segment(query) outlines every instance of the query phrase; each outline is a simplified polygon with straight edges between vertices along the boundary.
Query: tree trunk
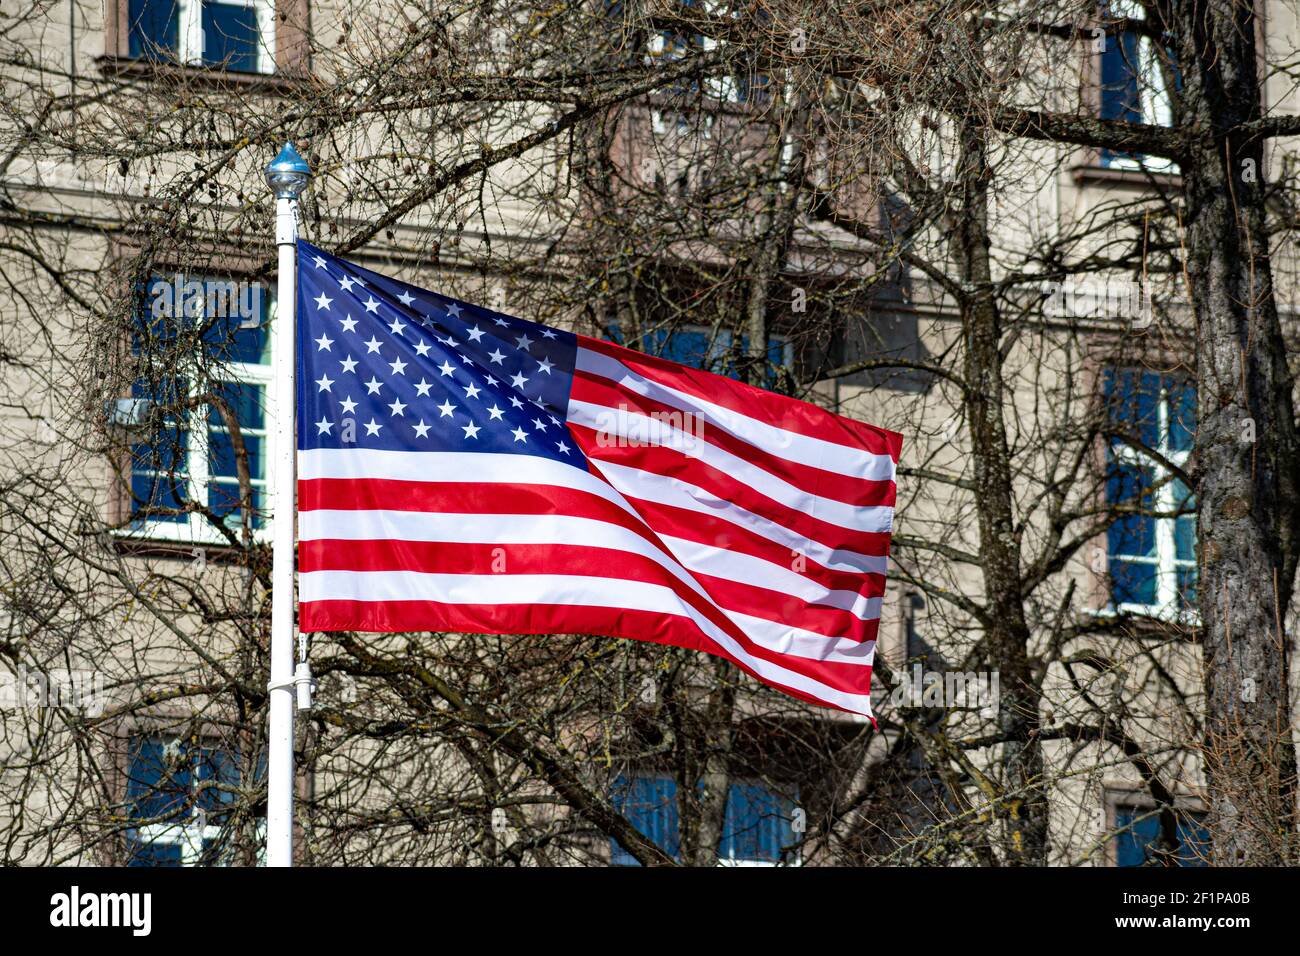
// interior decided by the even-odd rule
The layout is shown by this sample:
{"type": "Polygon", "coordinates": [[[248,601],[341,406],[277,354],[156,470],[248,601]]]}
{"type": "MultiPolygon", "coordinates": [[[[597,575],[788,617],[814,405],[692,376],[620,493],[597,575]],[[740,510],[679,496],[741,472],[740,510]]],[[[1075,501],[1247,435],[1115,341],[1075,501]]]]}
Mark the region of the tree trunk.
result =
{"type": "Polygon", "coordinates": [[[985,593],[990,621],[986,637],[991,661],[1000,671],[999,730],[1002,736],[1005,773],[1004,796],[997,813],[1002,817],[1007,862],[1040,866],[1046,862],[1048,808],[1043,787],[1043,758],[1037,735],[1039,728],[1039,694],[1028,656],[1029,631],[1022,601],[1020,542],[1015,529],[1012,469],[1003,414],[1003,358],[1001,350],[1001,319],[993,291],[987,218],[988,184],[992,178],[983,131],[972,118],[960,123],[959,206],[954,212],[953,249],[962,280],[961,315],[964,340],[964,377],[968,388],[965,403],[971,447],[985,593]]]}
{"type": "Polygon", "coordinates": [[[1295,836],[1295,754],[1290,727],[1287,641],[1282,626],[1291,597],[1296,557],[1294,540],[1299,456],[1292,407],[1293,386],[1274,297],[1265,216],[1262,140],[1246,138],[1232,128],[1260,116],[1253,3],[1215,0],[1174,5],[1185,90],[1183,124],[1207,133],[1191,141],[1183,175],[1187,214],[1187,269],[1197,326],[1198,427],[1194,471],[1199,507],[1199,607],[1202,620],[1206,706],[1205,763],[1214,863],[1222,865],[1278,865],[1289,860],[1295,836]]]}

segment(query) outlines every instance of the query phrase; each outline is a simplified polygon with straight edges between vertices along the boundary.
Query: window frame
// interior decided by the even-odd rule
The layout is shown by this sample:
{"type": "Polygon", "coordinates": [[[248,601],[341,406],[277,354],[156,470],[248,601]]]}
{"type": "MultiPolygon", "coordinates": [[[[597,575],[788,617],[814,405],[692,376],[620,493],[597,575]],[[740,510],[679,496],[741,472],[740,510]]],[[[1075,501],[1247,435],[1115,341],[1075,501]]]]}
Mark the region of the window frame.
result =
{"type": "MultiPolygon", "coordinates": [[[[1125,783],[1104,784],[1102,792],[1105,832],[1104,862],[1107,867],[1120,868],[1118,859],[1119,841],[1119,813],[1126,810],[1148,813],[1157,810],[1157,804],[1147,790],[1135,784],[1125,783]]],[[[1175,794],[1173,807],[1176,812],[1188,815],[1205,815],[1208,811],[1207,805],[1198,797],[1186,794],[1175,794]]]]}
{"type": "MultiPolygon", "coordinates": [[[[271,446],[278,414],[275,404],[274,374],[277,340],[272,331],[279,307],[273,285],[265,289],[265,315],[261,324],[266,330],[265,363],[217,361],[211,384],[244,384],[262,387],[263,425],[258,429],[241,429],[241,435],[250,432],[262,439],[263,478],[250,477],[250,483],[261,496],[261,522],[250,529],[252,544],[270,543],[274,518],[270,507],[275,489],[274,457],[271,446]]],[[[134,517],[138,504],[133,487],[137,469],[133,447],[152,433],[131,429],[125,434],[120,479],[122,499],[113,535],[124,541],[171,543],[197,547],[228,547],[232,542],[200,512],[187,512],[182,519],[134,517]]],[[[177,426],[186,433],[184,500],[202,502],[210,509],[209,493],[214,481],[210,466],[210,434],[214,427],[209,419],[216,406],[198,401],[204,393],[192,376],[186,382],[187,403],[184,423],[177,426]]],[[[239,276],[238,270],[223,278],[215,268],[212,272],[177,273],[182,280],[224,283],[239,276]]],[[[149,283],[167,280],[161,276],[150,276],[149,283]]],[[[229,431],[224,419],[218,429],[229,431]]]]}
{"type": "MultiPolygon", "coordinates": [[[[97,60],[101,71],[109,75],[159,78],[167,76],[214,77],[221,83],[269,85],[272,90],[286,90],[309,70],[309,50],[307,40],[309,25],[309,0],[220,0],[231,5],[250,7],[258,10],[259,35],[257,71],[229,70],[218,64],[203,63],[200,49],[198,57],[181,55],[181,49],[191,53],[196,33],[188,33],[178,23],[178,54],[175,63],[132,56],[130,52],[130,0],[106,0],[104,39],[104,55],[97,60]]],[[[202,0],[176,0],[193,8],[188,19],[191,30],[201,30],[202,0]]]]}
{"type": "MultiPolygon", "coordinates": [[[[1179,607],[1178,571],[1185,569],[1198,570],[1197,558],[1183,559],[1177,557],[1177,517],[1140,517],[1154,522],[1155,556],[1113,554],[1108,541],[1105,550],[1109,583],[1107,608],[1114,613],[1144,616],[1168,622],[1192,625],[1199,623],[1199,613],[1196,607],[1179,607]],[[1112,569],[1115,562],[1155,566],[1155,604],[1115,601],[1112,569]]],[[[1177,476],[1156,459],[1121,439],[1112,437],[1106,445],[1106,468],[1108,484],[1111,463],[1149,470],[1153,476],[1152,485],[1157,489],[1150,510],[1170,514],[1178,509],[1176,489],[1179,483],[1177,476]]],[[[1150,373],[1160,375],[1160,393],[1156,403],[1158,444],[1153,450],[1174,466],[1184,470],[1193,449],[1177,450],[1169,447],[1171,404],[1163,373],[1150,373]]],[[[1107,374],[1131,373],[1140,375],[1151,370],[1129,365],[1108,365],[1103,371],[1103,383],[1107,374]]]]}
{"type": "MultiPolygon", "coordinates": [[[[129,826],[133,819],[129,814],[131,798],[129,792],[133,777],[136,741],[169,740],[169,744],[194,744],[198,751],[221,751],[229,755],[231,751],[209,738],[201,737],[196,740],[186,740],[184,734],[157,729],[139,728],[127,736],[124,747],[122,797],[128,808],[125,857],[124,862],[130,866],[137,850],[131,844],[180,848],[179,867],[229,866],[228,861],[217,858],[204,861],[204,840],[218,840],[225,827],[208,821],[207,816],[191,813],[183,821],[152,823],[139,826],[129,826]]],[[[266,818],[261,816],[256,821],[257,866],[266,866],[266,818]]],[[[200,753],[196,752],[191,758],[194,764],[191,770],[190,797],[196,793],[195,780],[200,753]]]]}

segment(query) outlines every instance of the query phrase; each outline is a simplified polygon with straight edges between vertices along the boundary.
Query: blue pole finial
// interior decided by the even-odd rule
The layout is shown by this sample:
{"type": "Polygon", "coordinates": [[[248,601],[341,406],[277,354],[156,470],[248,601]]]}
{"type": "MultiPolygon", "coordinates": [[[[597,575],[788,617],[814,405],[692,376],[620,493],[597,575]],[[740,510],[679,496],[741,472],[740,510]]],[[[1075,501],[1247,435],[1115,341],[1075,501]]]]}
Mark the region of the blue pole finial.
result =
{"type": "Polygon", "coordinates": [[[297,198],[305,188],[311,176],[310,166],[291,143],[286,142],[280,152],[266,168],[265,176],[268,184],[278,198],[297,198]]]}

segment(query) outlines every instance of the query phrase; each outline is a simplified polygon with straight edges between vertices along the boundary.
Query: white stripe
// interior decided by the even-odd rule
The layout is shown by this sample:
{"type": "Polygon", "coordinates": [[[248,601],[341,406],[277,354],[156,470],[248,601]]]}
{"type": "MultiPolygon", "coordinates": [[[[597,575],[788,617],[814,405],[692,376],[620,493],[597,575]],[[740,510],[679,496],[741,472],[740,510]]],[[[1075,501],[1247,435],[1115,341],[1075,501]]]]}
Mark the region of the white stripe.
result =
{"type": "Polygon", "coordinates": [[[681,541],[686,559],[680,564],[628,528],[596,519],[567,515],[461,514],[375,510],[344,510],[314,509],[299,513],[299,540],[307,541],[328,539],[493,544],[556,544],[606,548],[639,555],[655,562],[721,612],[757,644],[782,653],[849,664],[862,664],[861,642],[798,628],[798,634],[807,637],[791,644],[792,626],[723,607],[687,569],[751,583],[763,580],[762,587],[806,600],[844,608],[864,620],[879,619],[880,598],[865,598],[851,592],[831,591],[788,570],[780,582],[760,577],[782,569],[752,558],[764,567],[746,565],[739,569],[744,576],[728,573],[719,556],[693,554],[701,546],[681,539],[665,539],[666,546],[681,541]],[[784,587],[798,587],[798,591],[785,592],[784,587]],[[702,567],[692,567],[698,559],[702,567]]]}
{"type": "MultiPolygon", "coordinates": [[[[694,458],[787,507],[850,530],[889,530],[893,512],[890,506],[859,506],[820,496],[767,471],[749,461],[707,441],[700,441],[684,434],[683,442],[677,446],[687,457],[694,458]]],[[[568,404],[569,419],[577,424],[625,438],[633,438],[650,434],[651,419],[638,413],[572,400],[568,404]]],[[[586,449],[589,457],[603,462],[599,449],[586,449]]]]}
{"type": "Polygon", "coordinates": [[[576,366],[578,370],[600,376],[645,397],[698,416],[711,426],[723,430],[771,455],[847,476],[873,480],[894,480],[895,464],[891,457],[805,435],[775,426],[644,377],[611,356],[580,347],[577,351],[576,366]]]}
{"type": "Polygon", "coordinates": [[[706,636],[765,679],[787,686],[856,713],[871,715],[869,695],[851,694],[762,658],[753,657],[744,648],[666,586],[614,578],[599,578],[599,587],[593,587],[590,578],[565,575],[486,575],[440,574],[405,571],[393,572],[313,571],[299,575],[301,601],[342,600],[365,602],[428,600],[464,604],[529,604],[540,603],[636,610],[677,616],[692,620],[706,636]]]}

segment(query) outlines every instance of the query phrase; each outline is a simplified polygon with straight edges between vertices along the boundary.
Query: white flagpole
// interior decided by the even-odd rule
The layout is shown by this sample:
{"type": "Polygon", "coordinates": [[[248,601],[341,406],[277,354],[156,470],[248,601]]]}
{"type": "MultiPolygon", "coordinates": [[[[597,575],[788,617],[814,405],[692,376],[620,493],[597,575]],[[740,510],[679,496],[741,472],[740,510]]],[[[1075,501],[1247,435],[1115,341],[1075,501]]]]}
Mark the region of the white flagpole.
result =
{"type": "Polygon", "coordinates": [[[303,666],[295,677],[294,623],[296,448],[296,245],[298,226],[298,198],[310,179],[310,167],[288,142],[266,170],[266,180],[276,196],[276,240],[278,248],[278,279],[277,312],[273,325],[274,429],[272,445],[273,489],[272,517],[273,529],[272,610],[270,649],[267,828],[266,865],[286,868],[293,864],[294,728],[295,689],[301,680],[311,681],[303,666]]]}

